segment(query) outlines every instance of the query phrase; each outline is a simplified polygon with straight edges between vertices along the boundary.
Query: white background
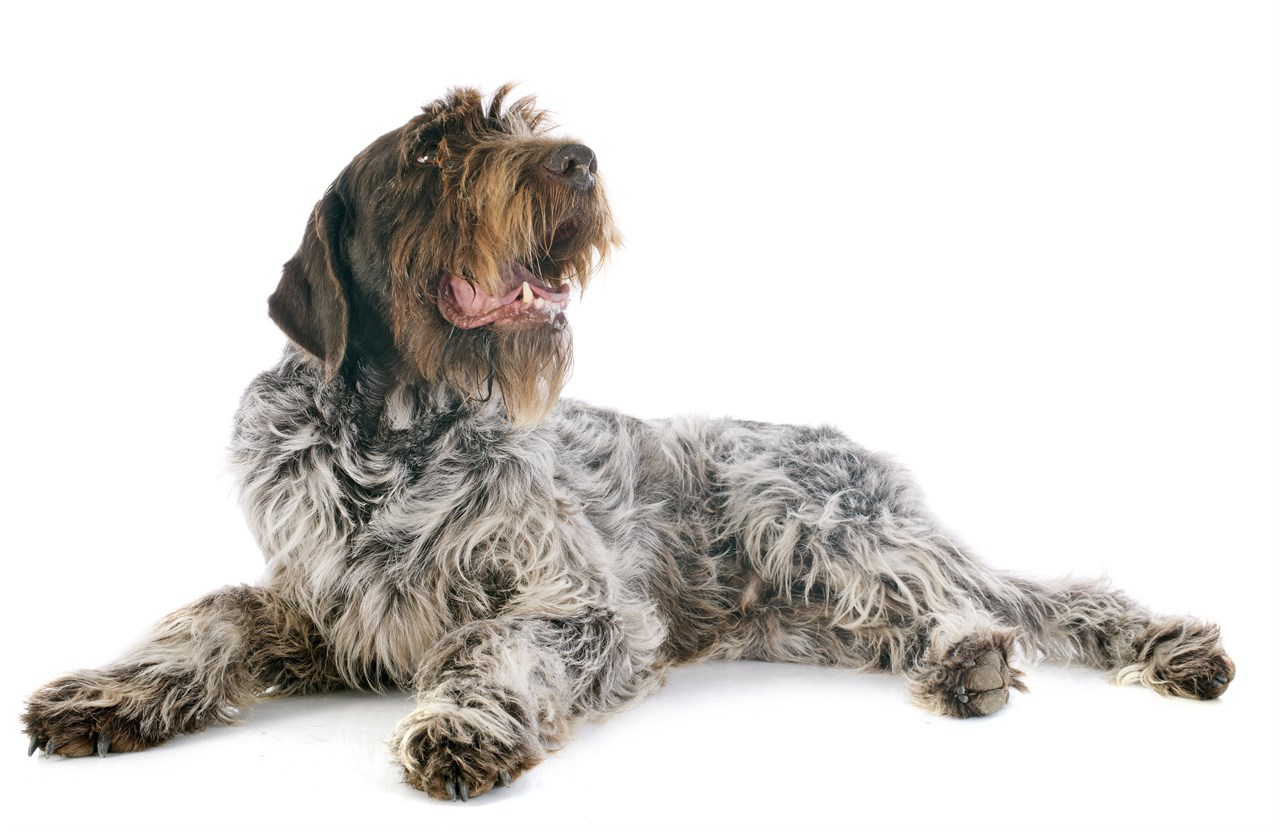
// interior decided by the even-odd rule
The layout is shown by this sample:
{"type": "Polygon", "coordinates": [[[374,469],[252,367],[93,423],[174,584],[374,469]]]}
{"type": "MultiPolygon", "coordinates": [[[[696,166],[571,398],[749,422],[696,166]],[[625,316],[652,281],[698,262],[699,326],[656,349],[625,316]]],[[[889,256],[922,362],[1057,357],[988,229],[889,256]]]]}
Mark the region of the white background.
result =
{"type": "Polygon", "coordinates": [[[363,829],[392,824],[419,829],[1276,829],[1279,773],[1275,621],[1279,606],[1279,20],[1274,3],[1074,2],[1066,3],[541,3],[32,5],[3,12],[3,394],[3,695],[12,745],[0,755],[5,826],[47,829],[363,829]],[[508,790],[460,806],[437,803],[400,784],[382,742],[409,705],[405,697],[350,694],[260,705],[242,727],[213,729],[143,754],[100,760],[26,759],[16,719],[23,696],[58,672],[108,661],[162,614],[222,584],[255,580],[262,565],[235,506],[223,458],[240,389],[278,356],[284,339],[265,316],[265,301],[324,187],[355,152],[454,83],[492,87],[516,79],[597,152],[627,244],[572,312],[579,354],[570,394],[648,417],[686,412],[838,425],[863,444],[893,453],[917,472],[938,514],[993,563],[1049,575],[1102,573],[1155,608],[1219,620],[1240,675],[1223,701],[1203,705],[1106,685],[1098,673],[1031,667],[1031,689],[993,719],[948,722],[911,707],[899,679],[799,667],[722,663],[677,671],[664,691],[579,738],[508,790]]]}

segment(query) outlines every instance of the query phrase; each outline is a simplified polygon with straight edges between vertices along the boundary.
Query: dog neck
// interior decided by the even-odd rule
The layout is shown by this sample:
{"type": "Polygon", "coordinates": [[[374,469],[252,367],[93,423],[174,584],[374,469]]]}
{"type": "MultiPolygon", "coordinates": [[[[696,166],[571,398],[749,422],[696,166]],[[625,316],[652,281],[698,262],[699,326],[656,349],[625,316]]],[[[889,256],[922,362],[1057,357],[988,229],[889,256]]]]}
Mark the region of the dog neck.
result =
{"type": "Polygon", "coordinates": [[[500,391],[495,388],[486,396],[467,396],[447,384],[429,382],[413,371],[393,350],[380,354],[349,354],[337,375],[329,380],[314,358],[290,343],[280,369],[312,389],[312,399],[318,406],[319,416],[324,422],[347,429],[354,427],[365,440],[377,443],[407,431],[417,431],[429,426],[450,424],[460,417],[491,423],[494,429],[505,428],[515,429],[506,416],[500,391]]]}

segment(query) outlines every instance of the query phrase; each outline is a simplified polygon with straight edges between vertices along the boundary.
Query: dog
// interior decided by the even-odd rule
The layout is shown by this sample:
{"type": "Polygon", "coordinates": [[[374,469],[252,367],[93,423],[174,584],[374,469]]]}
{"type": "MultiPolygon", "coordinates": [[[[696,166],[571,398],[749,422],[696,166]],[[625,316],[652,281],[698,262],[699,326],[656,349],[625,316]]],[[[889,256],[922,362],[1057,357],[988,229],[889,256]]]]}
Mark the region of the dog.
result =
{"type": "Polygon", "coordinates": [[[1157,616],[1100,581],[1035,579],[989,568],[933,519],[904,470],[831,429],[714,419],[642,420],[559,397],[573,359],[566,307],[619,241],[591,148],[554,134],[546,112],[504,87],[487,99],[476,89],[457,88],[355,156],[319,200],[267,306],[289,341],[283,359],[248,386],[236,418],[232,449],[242,505],[268,564],[261,584],[223,588],[167,616],[145,641],[108,667],[61,677],[33,693],[22,716],[30,750],[70,757],[140,750],[236,717],[256,699],[346,688],[410,688],[416,705],[389,742],[407,783],[436,798],[463,801],[513,781],[568,739],[577,723],[606,716],[659,688],[671,667],[708,659],[754,659],[852,667],[904,676],[912,700],[936,713],[963,718],[993,714],[1026,685],[1013,659],[1021,651],[1104,670],[1117,683],[1141,683],[1165,695],[1214,700],[1236,675],[1216,626],[1194,619],[1157,616]]]}

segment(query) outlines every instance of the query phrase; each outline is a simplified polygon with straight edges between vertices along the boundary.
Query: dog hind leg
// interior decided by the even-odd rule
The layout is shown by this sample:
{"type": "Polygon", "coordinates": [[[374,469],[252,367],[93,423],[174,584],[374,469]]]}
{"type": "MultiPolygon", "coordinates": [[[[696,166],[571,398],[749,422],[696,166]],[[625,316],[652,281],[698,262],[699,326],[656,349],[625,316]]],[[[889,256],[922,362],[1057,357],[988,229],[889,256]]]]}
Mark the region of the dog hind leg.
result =
{"type": "Polygon", "coordinates": [[[1021,671],[1011,665],[1018,639],[1015,631],[999,627],[991,621],[966,621],[958,628],[953,620],[935,626],[923,636],[929,644],[922,657],[906,670],[911,698],[918,705],[938,714],[961,718],[991,715],[1007,704],[1010,690],[1026,691],[1021,671]]]}
{"type": "Polygon", "coordinates": [[[988,605],[1000,615],[1015,622],[1029,634],[1033,645],[1049,659],[1077,663],[1107,671],[1118,684],[1142,684],[1164,695],[1213,700],[1225,692],[1235,675],[1234,665],[1222,646],[1218,626],[1194,618],[1157,615],[1100,580],[1041,580],[1015,575],[1003,575],[988,588],[988,605]]]}

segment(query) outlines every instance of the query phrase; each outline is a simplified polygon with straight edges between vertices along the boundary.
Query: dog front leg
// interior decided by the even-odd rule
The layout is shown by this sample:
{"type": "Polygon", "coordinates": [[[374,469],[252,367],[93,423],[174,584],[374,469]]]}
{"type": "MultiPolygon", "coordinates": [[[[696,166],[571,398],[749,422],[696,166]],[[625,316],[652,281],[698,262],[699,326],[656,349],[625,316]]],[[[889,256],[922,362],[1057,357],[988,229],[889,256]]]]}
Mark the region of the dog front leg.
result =
{"type": "Polygon", "coordinates": [[[299,693],[335,687],[339,684],[322,641],[307,618],[268,589],[248,586],[227,587],[169,615],[156,626],[150,637],[116,662],[101,669],[80,671],[55,680],[30,695],[22,719],[30,741],[29,752],[41,747],[46,754],[73,757],[113,751],[136,751],[155,746],[178,734],[199,731],[211,724],[233,722],[238,708],[266,693],[299,693]]]}
{"type": "Polygon", "coordinates": [[[661,675],[654,671],[653,649],[642,620],[628,620],[614,611],[591,607],[560,616],[522,615],[475,622],[454,632],[441,641],[416,676],[417,708],[398,725],[391,745],[405,772],[406,782],[438,799],[464,800],[510,782],[566,741],[577,721],[606,714],[660,685],[661,675]]]}

